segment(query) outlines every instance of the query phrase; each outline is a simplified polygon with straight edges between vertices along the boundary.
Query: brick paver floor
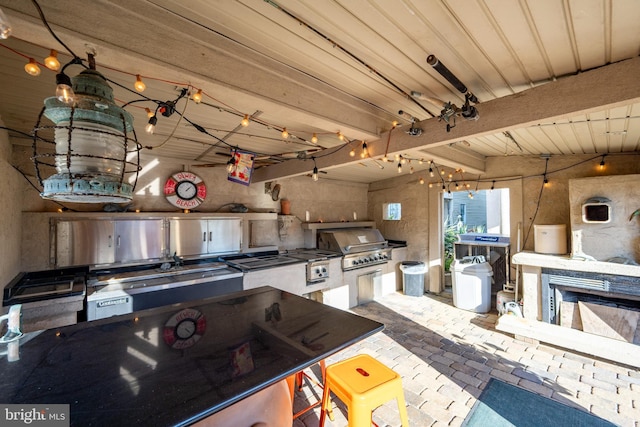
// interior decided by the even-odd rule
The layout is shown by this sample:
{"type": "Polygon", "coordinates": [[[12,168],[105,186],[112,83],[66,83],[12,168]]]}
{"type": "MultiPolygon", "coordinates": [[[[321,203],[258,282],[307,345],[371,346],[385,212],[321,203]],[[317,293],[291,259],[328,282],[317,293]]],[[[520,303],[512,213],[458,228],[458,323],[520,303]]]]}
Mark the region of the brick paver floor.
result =
{"type": "MultiPolygon", "coordinates": [[[[328,364],[362,353],[370,354],[402,375],[410,423],[411,427],[460,426],[490,378],[496,378],[558,401],[584,410],[623,427],[640,427],[640,370],[540,343],[526,342],[495,330],[496,313],[478,314],[454,308],[450,293],[412,297],[394,293],[352,309],[355,313],[384,323],[386,329],[338,353],[327,360],[328,364]]],[[[396,403],[392,401],[375,410],[373,419],[380,427],[400,425],[396,403]]],[[[305,408],[307,398],[312,400],[321,397],[322,390],[308,381],[302,392],[297,392],[293,411],[305,408]]],[[[294,420],[293,427],[316,427],[319,420],[319,406],[294,420]]],[[[347,426],[346,411],[342,403],[334,400],[336,419],[332,422],[327,419],[326,427],[347,426]]],[[[314,379],[320,375],[316,365],[307,371],[314,379]]],[[[564,425],[560,419],[557,425],[564,425]]]]}

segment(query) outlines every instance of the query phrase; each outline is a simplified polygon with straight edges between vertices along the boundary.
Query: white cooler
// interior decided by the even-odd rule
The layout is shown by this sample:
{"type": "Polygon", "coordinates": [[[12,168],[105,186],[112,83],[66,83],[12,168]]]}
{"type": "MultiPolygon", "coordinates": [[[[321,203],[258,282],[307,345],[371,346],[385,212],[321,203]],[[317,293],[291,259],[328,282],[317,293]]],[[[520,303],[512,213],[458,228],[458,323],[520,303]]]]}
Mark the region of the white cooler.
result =
{"type": "Polygon", "coordinates": [[[461,260],[455,260],[452,266],[452,282],[453,302],[455,307],[479,313],[485,313],[490,311],[491,307],[491,279],[493,274],[491,266],[488,262],[475,263],[466,257],[461,260]]]}

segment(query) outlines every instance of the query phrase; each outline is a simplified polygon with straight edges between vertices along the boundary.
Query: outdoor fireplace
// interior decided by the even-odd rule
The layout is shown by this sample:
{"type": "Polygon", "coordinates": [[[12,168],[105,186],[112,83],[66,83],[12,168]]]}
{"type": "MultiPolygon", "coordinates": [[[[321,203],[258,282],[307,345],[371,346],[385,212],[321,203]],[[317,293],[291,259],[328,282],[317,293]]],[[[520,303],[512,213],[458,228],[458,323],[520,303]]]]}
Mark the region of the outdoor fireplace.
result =
{"type": "Polygon", "coordinates": [[[577,271],[546,268],[542,268],[541,275],[541,285],[542,321],[553,324],[560,324],[560,308],[563,301],[575,303],[582,302],[605,305],[623,309],[640,310],[640,285],[638,277],[577,271]]]}

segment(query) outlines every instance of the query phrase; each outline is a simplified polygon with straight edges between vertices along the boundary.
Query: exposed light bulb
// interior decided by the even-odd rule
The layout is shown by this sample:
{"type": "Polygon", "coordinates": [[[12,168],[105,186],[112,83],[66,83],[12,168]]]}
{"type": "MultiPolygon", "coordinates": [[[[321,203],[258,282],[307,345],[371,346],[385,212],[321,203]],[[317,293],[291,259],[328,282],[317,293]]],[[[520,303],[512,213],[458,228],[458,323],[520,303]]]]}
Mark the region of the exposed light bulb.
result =
{"type": "Polygon", "coordinates": [[[471,199],[475,198],[474,197],[472,193],[470,191],[468,194],[468,198],[471,199]]]}
{"type": "Polygon", "coordinates": [[[412,167],[410,167],[409,173],[412,174],[414,173],[414,168],[412,167]]]}
{"type": "Polygon", "coordinates": [[[455,189],[458,190],[459,189],[459,185],[456,181],[455,183],[455,189]]]}
{"type": "Polygon", "coordinates": [[[395,154],[395,156],[394,156],[396,161],[399,161],[400,160],[400,156],[399,154],[395,154]]]}
{"type": "Polygon", "coordinates": [[[434,173],[432,168],[430,166],[429,171],[430,178],[431,177],[433,178],[434,177],[434,173]]]}
{"type": "Polygon", "coordinates": [[[397,169],[398,173],[402,173],[402,164],[400,163],[398,163],[397,169]]]}
{"type": "Polygon", "coordinates": [[[422,160],[424,159],[419,159],[419,164],[422,165],[424,161],[422,160]]]}
{"type": "Polygon", "coordinates": [[[250,122],[249,115],[247,114],[245,114],[243,119],[241,121],[241,126],[245,127],[249,127],[248,126],[250,122]]]}
{"type": "Polygon", "coordinates": [[[338,138],[340,141],[344,141],[344,135],[340,132],[337,133],[338,138]]]}
{"type": "Polygon", "coordinates": [[[599,168],[601,171],[604,170],[605,166],[605,164],[604,155],[599,165],[599,168]]]}
{"type": "Polygon", "coordinates": [[[7,39],[10,35],[12,30],[10,25],[4,12],[0,9],[0,39],[7,39]]]}
{"type": "Polygon", "coordinates": [[[425,182],[423,177],[420,177],[419,180],[420,185],[424,185],[425,182]]]}
{"type": "Polygon", "coordinates": [[[356,149],[352,148],[349,154],[351,156],[349,157],[354,157],[355,155],[355,150],[356,149]]]}
{"type": "Polygon", "coordinates": [[[382,161],[384,162],[387,162],[388,160],[387,154],[386,154],[382,157],[382,161]]]}
{"type": "Polygon", "coordinates": [[[75,96],[75,94],[72,88],[70,78],[66,74],[62,73],[58,73],[56,76],[56,96],[58,100],[64,103],[69,104],[73,103],[75,96]]]}
{"type": "Polygon", "coordinates": [[[29,62],[24,66],[24,69],[29,75],[34,76],[39,76],[41,72],[41,71],[38,65],[33,58],[29,58],[29,62]]]}
{"type": "Polygon", "coordinates": [[[226,169],[228,173],[230,173],[234,172],[235,168],[236,168],[235,155],[232,155],[232,156],[227,163],[226,169]]]}
{"type": "Polygon", "coordinates": [[[50,50],[50,54],[49,56],[45,58],[44,62],[46,67],[51,70],[56,71],[60,68],[60,63],[58,59],[57,58],[57,51],[53,49],[50,50]]]}
{"type": "Polygon", "coordinates": [[[134,87],[138,92],[142,92],[146,89],[146,85],[145,84],[141,79],[140,75],[136,75],[136,82],[134,83],[134,87]]]}
{"type": "Polygon", "coordinates": [[[362,158],[367,157],[368,153],[368,148],[366,142],[363,141],[362,146],[362,151],[361,156],[362,158]]]}
{"type": "Polygon", "coordinates": [[[443,177],[445,175],[445,171],[443,170],[441,170],[440,173],[443,177]]]}
{"type": "Polygon", "coordinates": [[[406,164],[407,160],[403,157],[401,155],[400,163],[405,164],[406,164]]]}
{"type": "Polygon", "coordinates": [[[289,137],[289,133],[287,132],[286,128],[287,127],[283,128],[281,135],[283,139],[287,139],[289,137]]]}
{"type": "Polygon", "coordinates": [[[392,127],[394,128],[398,126],[399,122],[395,120],[393,121],[392,122],[392,127]]]}
{"type": "Polygon", "coordinates": [[[549,181],[547,177],[546,178],[546,174],[544,177],[544,187],[548,187],[549,185],[549,181]]]}
{"type": "Polygon", "coordinates": [[[196,93],[192,96],[193,101],[197,104],[201,102],[202,100],[202,90],[200,89],[198,89],[196,93]]]}
{"type": "Polygon", "coordinates": [[[428,185],[429,188],[433,188],[433,183],[430,182],[428,185]]]}
{"type": "Polygon", "coordinates": [[[312,143],[316,144],[318,142],[318,138],[316,133],[313,133],[311,140],[312,143]]]}
{"type": "Polygon", "coordinates": [[[153,111],[152,112],[149,108],[145,108],[145,112],[146,112],[148,118],[150,118],[154,116],[155,115],[153,111]]]}
{"type": "Polygon", "coordinates": [[[155,127],[157,123],[157,118],[154,114],[151,118],[150,116],[148,123],[145,128],[145,131],[150,134],[153,134],[155,130],[155,127]]]}
{"type": "Polygon", "coordinates": [[[318,181],[318,168],[315,166],[314,166],[312,174],[312,177],[313,181],[318,181]]]}

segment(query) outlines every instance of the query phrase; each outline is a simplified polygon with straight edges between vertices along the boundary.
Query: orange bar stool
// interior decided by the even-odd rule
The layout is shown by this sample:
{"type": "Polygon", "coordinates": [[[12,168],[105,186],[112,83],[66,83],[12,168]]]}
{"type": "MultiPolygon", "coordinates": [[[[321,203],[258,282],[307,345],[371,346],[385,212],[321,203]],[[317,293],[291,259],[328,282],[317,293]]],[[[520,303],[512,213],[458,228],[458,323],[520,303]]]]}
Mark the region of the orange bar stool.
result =
{"type": "Polygon", "coordinates": [[[333,421],[333,411],[330,399],[331,392],[348,406],[348,427],[370,427],[372,423],[372,414],[375,409],[390,400],[396,399],[401,420],[403,427],[409,427],[403,389],[400,375],[369,355],[359,355],[334,364],[326,368],[326,376],[321,409],[319,426],[323,427],[326,414],[333,421]]]}
{"type": "MultiPolygon", "coordinates": [[[[298,387],[298,391],[302,391],[304,377],[307,377],[312,383],[321,388],[324,388],[324,384],[326,375],[326,364],[324,359],[317,363],[320,365],[321,373],[322,383],[319,383],[312,378],[306,373],[304,371],[300,371],[295,374],[295,382],[298,387]]],[[[299,417],[308,411],[321,403],[321,400],[318,401],[310,405],[294,414],[293,419],[295,419],[299,417]]]]}

